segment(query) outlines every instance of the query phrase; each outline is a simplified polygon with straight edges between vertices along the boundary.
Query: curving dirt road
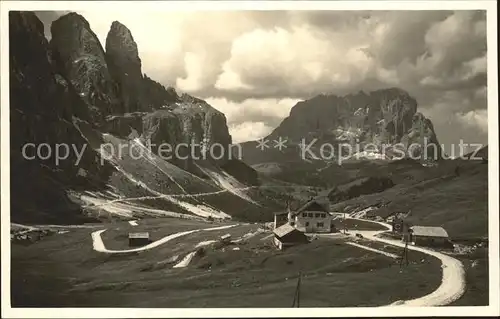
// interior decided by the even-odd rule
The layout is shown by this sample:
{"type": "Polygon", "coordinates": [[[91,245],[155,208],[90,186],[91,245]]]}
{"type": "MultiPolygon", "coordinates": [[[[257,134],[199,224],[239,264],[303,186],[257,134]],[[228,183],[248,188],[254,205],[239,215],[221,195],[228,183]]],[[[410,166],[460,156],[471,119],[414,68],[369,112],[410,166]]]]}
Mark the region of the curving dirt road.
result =
{"type": "MultiPolygon", "coordinates": [[[[409,300],[400,300],[385,306],[439,306],[446,305],[460,298],[465,290],[465,273],[463,265],[459,260],[428,248],[409,245],[408,249],[424,253],[439,259],[442,264],[442,281],[440,286],[433,292],[425,296],[409,300]]],[[[96,231],[91,234],[93,242],[93,249],[100,252],[113,254],[135,252],[147,250],[154,248],[176,238],[188,235],[195,232],[225,229],[237,226],[238,224],[229,225],[202,229],[198,229],[175,233],[162,238],[145,246],[137,248],[124,250],[110,250],[106,248],[102,240],[101,235],[106,229],[96,231]]],[[[366,239],[404,248],[404,243],[400,241],[384,238],[377,237],[376,235],[391,229],[390,225],[386,223],[357,218],[350,218],[379,224],[385,227],[385,230],[373,231],[352,230],[351,233],[360,233],[366,239]]]]}
{"type": "Polygon", "coordinates": [[[201,231],[205,231],[218,230],[231,228],[236,226],[240,224],[233,224],[235,225],[230,225],[208,228],[191,230],[182,232],[175,233],[164,237],[147,245],[140,247],[132,249],[122,250],[110,250],[106,248],[101,237],[101,233],[105,232],[106,229],[95,231],[91,235],[93,242],[93,250],[100,252],[114,254],[136,252],[143,251],[151,249],[156,247],[176,238],[184,236],[193,233],[201,231]]]}
{"type": "MultiPolygon", "coordinates": [[[[462,296],[465,290],[465,271],[462,263],[456,259],[428,248],[408,245],[408,249],[421,252],[432,256],[441,260],[442,266],[442,280],[441,284],[434,292],[422,297],[409,300],[400,300],[386,306],[440,306],[449,304],[458,299],[462,296]]],[[[367,239],[404,248],[405,243],[395,240],[384,238],[376,237],[376,235],[391,229],[391,226],[387,223],[372,221],[364,219],[352,218],[369,222],[377,223],[387,228],[387,230],[377,231],[353,231],[361,234],[367,239]]]]}

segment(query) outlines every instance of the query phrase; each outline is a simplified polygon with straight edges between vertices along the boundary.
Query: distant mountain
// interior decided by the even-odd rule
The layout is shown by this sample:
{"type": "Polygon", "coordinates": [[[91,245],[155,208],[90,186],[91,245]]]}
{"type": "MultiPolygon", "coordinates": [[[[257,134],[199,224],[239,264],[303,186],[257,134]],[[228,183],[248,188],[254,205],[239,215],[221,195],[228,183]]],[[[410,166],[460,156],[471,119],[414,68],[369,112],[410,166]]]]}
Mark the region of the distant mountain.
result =
{"type": "MultiPolygon", "coordinates": [[[[441,159],[442,151],[440,146],[431,121],[417,111],[417,101],[405,91],[397,88],[389,88],[366,93],[362,91],[344,96],[322,94],[307,100],[299,102],[292,108],[289,116],[265,139],[270,140],[286,139],[288,143],[287,149],[282,152],[272,148],[261,151],[256,149],[257,143],[253,142],[242,143],[243,149],[243,160],[250,165],[272,162],[290,161],[299,158],[300,154],[299,144],[304,141],[311,146],[312,153],[322,161],[326,156],[328,160],[337,159],[341,156],[347,156],[346,151],[341,145],[351,145],[355,151],[358,146],[359,151],[349,154],[357,153],[356,159],[373,159],[382,160],[391,159],[397,156],[410,155],[417,157],[423,153],[423,143],[427,144],[427,158],[441,159]],[[327,149],[326,155],[320,156],[320,146],[325,143],[329,144],[327,149]],[[383,155],[382,147],[386,147],[386,151],[383,155]],[[333,150],[332,156],[327,152],[333,150]],[[414,147],[408,148],[413,143],[414,147]]],[[[309,156],[308,160],[314,160],[314,156],[309,156]]]]}
{"type": "Polygon", "coordinates": [[[487,145],[483,147],[476,151],[476,150],[466,154],[463,156],[464,158],[473,160],[480,159],[488,159],[488,145],[487,145]]]}
{"type": "MultiPolygon", "coordinates": [[[[117,21],[113,22],[106,40],[105,50],[83,16],[75,13],[66,14],[52,23],[50,44],[45,37],[43,23],[31,12],[9,12],[10,32],[11,190],[12,222],[33,222],[72,223],[107,218],[134,218],[142,216],[179,216],[189,218],[242,218],[246,220],[270,220],[270,214],[280,203],[268,198],[261,198],[255,187],[260,183],[257,172],[247,165],[229,155],[230,136],[224,115],[204,101],[185,94],[179,96],[173,88],[166,88],[142,73],[138,49],[130,30],[117,21]],[[76,165],[77,155],[72,150],[68,158],[56,164],[53,156],[45,160],[37,157],[30,160],[23,156],[23,148],[27,143],[55,145],[64,143],[78,150],[84,149],[81,162],[76,165]],[[222,147],[223,156],[201,158],[201,148],[191,153],[191,145],[203,145],[208,148],[217,143],[222,147]],[[169,158],[160,157],[158,146],[166,142],[173,150],[184,142],[188,147],[169,158]],[[134,152],[141,151],[143,156],[133,156],[134,152]]],[[[30,148],[29,156],[33,156],[34,148],[30,148]]]]}
{"type": "MultiPolygon", "coordinates": [[[[11,221],[21,223],[80,223],[105,219],[124,219],[167,216],[185,218],[232,218],[247,221],[271,221],[273,211],[282,209],[288,200],[304,201],[313,196],[328,196],[340,206],[365,207],[365,200],[374,205],[386,205],[388,200],[396,203],[398,209],[407,202],[405,190],[410,188],[415,195],[422,189],[451,177],[442,178],[443,167],[424,166],[419,161],[408,159],[395,160],[394,148],[399,142],[404,147],[412,143],[420,144],[425,137],[430,144],[439,144],[431,122],[418,112],[416,101],[407,92],[395,88],[345,96],[321,95],[299,103],[292,108],[289,116],[267,137],[270,141],[268,150],[260,151],[257,142],[243,143],[243,161],[230,156],[231,139],[225,116],[205,101],[163,86],[143,73],[137,46],[130,31],[122,23],[114,22],[109,31],[104,49],[82,15],[70,13],[53,22],[51,28],[52,36],[50,44],[44,36],[44,26],[33,12],[9,12],[10,45],[11,221]],[[163,142],[175,148],[183,143],[187,145],[221,146],[225,155],[217,158],[199,158],[203,151],[195,148],[194,154],[185,150],[170,158],[162,158],[159,146],[163,142]],[[46,159],[34,156],[36,148],[25,148],[26,144],[55,146],[64,144],[70,147],[67,158],[55,163],[54,154],[46,159]],[[318,155],[323,142],[333,145],[335,154],[330,158],[300,158],[299,144],[304,138],[307,143],[317,140],[310,150],[318,155]],[[388,146],[387,157],[381,156],[379,148],[348,158],[339,145],[358,145],[362,146],[372,143],[377,147],[388,146]],[[281,150],[274,148],[274,140],[287,139],[287,147],[281,150]],[[339,153],[343,157],[341,166],[338,161],[339,153]],[[81,158],[75,151],[82,151],[81,158]]],[[[471,168],[470,182],[483,177],[486,165],[471,168]],[[477,169],[482,175],[472,175],[477,169]]],[[[440,157],[441,149],[429,147],[428,155],[440,157]]],[[[484,178],[478,184],[478,192],[484,189],[484,178]]],[[[421,148],[415,147],[412,152],[421,153],[421,148]]],[[[448,171],[455,172],[453,162],[448,171]]]]}

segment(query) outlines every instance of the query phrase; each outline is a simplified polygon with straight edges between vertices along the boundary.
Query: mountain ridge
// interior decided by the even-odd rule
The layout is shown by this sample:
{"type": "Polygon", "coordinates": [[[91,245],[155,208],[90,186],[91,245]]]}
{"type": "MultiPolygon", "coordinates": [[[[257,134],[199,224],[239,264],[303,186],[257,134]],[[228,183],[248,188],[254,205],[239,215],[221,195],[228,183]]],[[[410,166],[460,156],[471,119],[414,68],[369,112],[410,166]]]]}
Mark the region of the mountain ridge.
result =
{"type": "MultiPolygon", "coordinates": [[[[438,143],[431,121],[418,112],[417,103],[406,91],[396,88],[350,94],[341,97],[325,94],[297,103],[287,118],[267,137],[276,139],[283,135],[291,140],[282,152],[272,146],[264,152],[256,148],[256,142],[243,143],[243,160],[226,156],[216,159],[199,159],[183,150],[180,157],[162,158],[157,147],[148,148],[148,144],[222,145],[226,152],[232,143],[225,115],[201,99],[185,94],[178,94],[174,88],[164,86],[142,73],[140,57],[131,32],[119,22],[112,23],[105,51],[83,16],[72,14],[62,17],[50,28],[55,31],[50,41],[45,38],[43,26],[33,12],[10,12],[11,60],[11,175],[18,177],[11,182],[12,221],[20,222],[79,223],[104,219],[130,219],[148,216],[194,218],[233,218],[246,221],[268,221],[291,197],[302,201],[324,190],[367,177],[377,177],[398,172],[391,179],[402,188],[415,176],[426,176],[424,166],[416,160],[407,165],[391,158],[377,158],[378,151],[362,155],[360,159],[346,158],[340,166],[336,157],[328,159],[301,158],[297,156],[300,139],[319,140],[311,150],[317,153],[322,143],[331,143],[336,152],[343,143],[364,145],[372,142],[377,145],[418,142],[425,136],[438,143]],[[22,155],[22,147],[26,142],[55,144],[64,143],[87,147],[78,166],[72,165],[77,158],[73,153],[59,166],[49,160],[26,160],[22,155]],[[103,144],[115,150],[123,146],[124,156],[117,156],[102,149],[103,144]],[[144,152],[139,160],[133,157],[131,150],[144,152]],[[79,39],[67,41],[66,35],[79,35],[79,39]],[[76,30],[59,30],[63,26],[74,26],[76,30]]],[[[202,155],[197,148],[194,155],[202,155]]]]}
{"type": "Polygon", "coordinates": [[[102,218],[132,218],[136,216],[155,216],[181,214],[190,217],[237,218],[258,219],[276,204],[273,200],[265,202],[271,207],[264,207],[251,198],[259,195],[253,188],[260,183],[255,171],[245,164],[227,156],[200,162],[184,151],[168,160],[159,156],[157,149],[144,147],[147,141],[157,144],[169,144],[174,148],[182,143],[190,144],[221,144],[226,152],[231,142],[225,116],[203,100],[184,94],[179,96],[173,88],[167,88],[142,73],[137,47],[130,30],[117,21],[113,23],[108,34],[105,51],[86,19],[77,13],[69,13],[52,22],[50,43],[45,37],[43,25],[33,12],[13,12],[9,14],[10,27],[11,59],[11,154],[12,172],[17,178],[11,183],[12,220],[18,222],[79,223],[86,220],[98,220],[102,218]],[[49,147],[66,143],[84,151],[81,164],[75,165],[77,159],[75,153],[60,163],[54,163],[53,156],[46,160],[34,157],[28,161],[22,151],[27,142],[37,146],[46,143],[49,147]],[[36,177],[26,188],[25,182],[31,177],[36,177]],[[132,156],[134,151],[142,152],[139,158],[132,156]],[[123,150],[123,154],[113,152],[123,150]]]}
{"type": "Polygon", "coordinates": [[[255,151],[256,142],[252,141],[241,143],[245,151],[243,160],[251,165],[273,162],[281,162],[291,156],[298,160],[299,144],[311,145],[314,140],[313,149],[321,147],[321,144],[328,144],[335,151],[336,159],[344,155],[343,146],[358,147],[361,151],[370,144],[379,154],[383,146],[390,151],[386,155],[390,158],[394,157],[394,152],[398,151],[406,156],[416,157],[423,153],[426,144],[428,157],[434,160],[442,159],[442,150],[438,140],[431,120],[418,111],[417,102],[409,93],[399,88],[395,87],[368,92],[360,91],[358,93],[339,96],[332,94],[321,94],[309,99],[301,101],[293,106],[288,116],[264,139],[271,140],[285,139],[289,142],[286,152],[277,151],[271,148],[262,152],[255,151]],[[418,147],[411,148],[410,144],[418,147]]]}

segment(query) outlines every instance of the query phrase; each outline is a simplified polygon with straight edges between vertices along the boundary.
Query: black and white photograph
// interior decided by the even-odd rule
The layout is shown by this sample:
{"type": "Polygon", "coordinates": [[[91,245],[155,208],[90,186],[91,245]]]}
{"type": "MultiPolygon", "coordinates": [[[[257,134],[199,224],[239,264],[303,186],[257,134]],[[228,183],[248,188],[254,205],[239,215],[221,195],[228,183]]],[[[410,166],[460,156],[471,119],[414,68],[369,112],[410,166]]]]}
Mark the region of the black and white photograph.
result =
{"type": "Polygon", "coordinates": [[[373,316],[405,314],[474,316],[499,314],[498,113],[497,27],[496,1],[226,1],[86,1],[5,1],[1,3],[2,84],[1,99],[2,317],[127,317],[282,316],[373,316]]]}

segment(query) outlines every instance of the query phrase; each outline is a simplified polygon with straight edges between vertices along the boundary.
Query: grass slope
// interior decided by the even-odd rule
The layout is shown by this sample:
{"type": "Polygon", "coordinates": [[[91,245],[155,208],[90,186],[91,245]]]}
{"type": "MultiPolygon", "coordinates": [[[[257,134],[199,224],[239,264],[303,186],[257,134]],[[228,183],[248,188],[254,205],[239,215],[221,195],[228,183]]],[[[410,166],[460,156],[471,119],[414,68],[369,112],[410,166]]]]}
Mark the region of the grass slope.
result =
{"type": "Polygon", "coordinates": [[[400,183],[384,192],[360,196],[340,203],[333,203],[332,210],[351,212],[355,209],[360,209],[375,205],[377,209],[370,211],[367,215],[387,217],[392,213],[400,211],[405,212],[412,210],[408,220],[414,224],[434,226],[443,226],[453,238],[487,237],[488,221],[488,166],[475,161],[451,161],[438,167],[427,170],[423,168],[419,170],[412,180],[405,183],[400,183]],[[455,175],[455,168],[458,164],[460,168],[459,176],[455,175]]]}
{"type": "MultiPolygon", "coordinates": [[[[197,233],[174,240],[151,250],[138,253],[110,255],[93,251],[90,236],[90,230],[80,229],[63,234],[51,236],[30,246],[12,245],[12,303],[14,307],[72,306],[165,307],[291,307],[298,270],[302,271],[301,307],[370,306],[384,305],[398,300],[422,296],[434,290],[441,281],[438,261],[424,256],[410,266],[401,270],[395,259],[345,244],[342,239],[320,238],[308,244],[278,252],[272,245],[269,238],[261,240],[270,234],[263,232],[239,244],[222,247],[206,247],[203,254],[195,258],[187,268],[172,269],[172,257],[178,255],[180,259],[193,250],[199,242],[215,239],[229,232],[234,240],[258,229],[259,225],[247,224],[229,229],[197,233]]],[[[197,221],[170,219],[141,220],[139,226],[133,227],[126,223],[105,224],[108,229],[103,235],[103,239],[108,248],[125,248],[126,234],[130,231],[148,230],[155,239],[178,231],[216,226],[197,221]]]]}
{"type": "MultiPolygon", "coordinates": [[[[133,202],[147,207],[187,214],[197,214],[193,210],[170,200],[162,195],[176,195],[175,199],[201,209],[220,211],[231,216],[236,220],[265,221],[272,219],[272,213],[276,208],[275,201],[263,200],[263,206],[257,201],[253,201],[252,197],[261,198],[260,193],[237,181],[237,187],[223,187],[231,183],[217,183],[209,176],[192,174],[149,152],[139,140],[124,140],[109,134],[104,134],[104,142],[109,144],[102,148],[107,152],[104,156],[114,155],[111,161],[116,168],[109,180],[109,184],[115,188],[125,198],[134,198],[133,202]],[[136,199],[144,196],[149,197],[145,199],[136,199]]],[[[222,177],[224,182],[228,180],[235,183],[235,179],[218,167],[209,163],[204,163],[209,166],[207,171],[222,177]]],[[[96,149],[102,147],[97,143],[91,145],[96,149]]]]}

